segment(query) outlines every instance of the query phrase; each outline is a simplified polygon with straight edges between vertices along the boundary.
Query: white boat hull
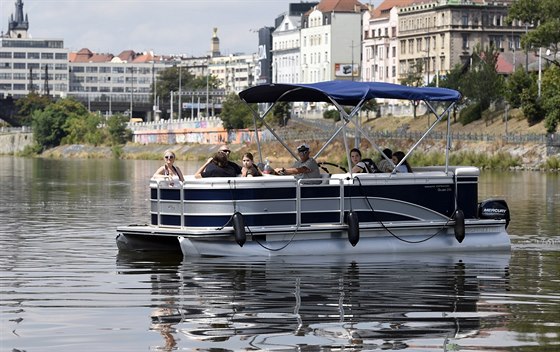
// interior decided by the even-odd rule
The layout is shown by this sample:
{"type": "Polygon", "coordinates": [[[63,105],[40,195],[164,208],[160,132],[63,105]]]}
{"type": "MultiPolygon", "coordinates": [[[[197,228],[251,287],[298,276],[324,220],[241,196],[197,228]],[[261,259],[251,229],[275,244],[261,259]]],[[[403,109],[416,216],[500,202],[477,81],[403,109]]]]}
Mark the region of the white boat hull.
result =
{"type": "Polygon", "coordinates": [[[511,246],[510,239],[506,231],[504,222],[487,221],[483,224],[466,224],[466,238],[460,243],[455,237],[453,228],[449,228],[436,234],[440,228],[431,226],[422,228],[402,227],[389,228],[390,232],[383,228],[360,230],[360,240],[354,247],[348,239],[347,231],[338,229],[326,230],[300,230],[296,233],[288,233],[272,235],[267,235],[265,239],[260,240],[258,235],[248,236],[246,241],[242,247],[237,244],[233,234],[229,237],[221,238],[194,236],[178,236],[181,250],[185,256],[272,256],[343,255],[403,253],[469,252],[490,251],[509,251],[511,246]]]}

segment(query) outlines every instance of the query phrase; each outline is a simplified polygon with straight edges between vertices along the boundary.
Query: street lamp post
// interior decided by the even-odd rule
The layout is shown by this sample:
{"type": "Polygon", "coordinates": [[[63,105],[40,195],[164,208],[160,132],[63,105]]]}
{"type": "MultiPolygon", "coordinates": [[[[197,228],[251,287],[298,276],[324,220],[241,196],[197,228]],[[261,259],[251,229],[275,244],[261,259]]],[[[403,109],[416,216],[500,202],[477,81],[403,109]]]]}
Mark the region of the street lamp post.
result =
{"type": "Polygon", "coordinates": [[[134,93],[133,95],[134,90],[134,86],[133,81],[134,83],[134,77],[133,73],[134,71],[132,66],[130,67],[131,71],[131,86],[130,105],[130,113],[129,118],[132,119],[133,117],[133,101],[134,93]]]}
{"type": "Polygon", "coordinates": [[[538,98],[542,97],[541,96],[542,77],[542,49],[543,48],[539,47],[539,51],[538,70],[538,98]]]}
{"type": "Polygon", "coordinates": [[[182,105],[181,107],[182,83],[182,74],[181,65],[179,65],[179,80],[178,105],[178,119],[181,119],[182,105]]]}
{"type": "Polygon", "coordinates": [[[209,117],[209,72],[210,56],[207,56],[206,71],[206,117],[209,117]]]}

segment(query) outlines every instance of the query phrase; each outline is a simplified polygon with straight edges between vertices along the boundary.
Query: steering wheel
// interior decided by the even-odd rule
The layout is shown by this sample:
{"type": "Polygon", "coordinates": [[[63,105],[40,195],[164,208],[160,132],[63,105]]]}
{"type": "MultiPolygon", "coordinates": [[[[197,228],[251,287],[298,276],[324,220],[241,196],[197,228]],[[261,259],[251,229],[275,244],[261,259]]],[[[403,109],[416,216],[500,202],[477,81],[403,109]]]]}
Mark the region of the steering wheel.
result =
{"type": "Polygon", "coordinates": [[[327,168],[327,166],[331,166],[343,171],[343,173],[347,173],[347,169],[343,166],[334,163],[326,162],[318,162],[319,167],[323,170],[329,174],[333,174],[333,172],[329,172],[331,171],[327,168]]]}

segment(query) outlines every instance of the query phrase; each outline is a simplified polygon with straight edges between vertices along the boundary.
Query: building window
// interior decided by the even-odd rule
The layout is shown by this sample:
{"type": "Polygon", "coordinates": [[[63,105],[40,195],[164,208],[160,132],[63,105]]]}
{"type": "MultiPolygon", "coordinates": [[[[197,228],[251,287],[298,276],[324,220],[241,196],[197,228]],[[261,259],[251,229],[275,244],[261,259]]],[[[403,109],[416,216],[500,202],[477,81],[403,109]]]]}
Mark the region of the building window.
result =
{"type": "Polygon", "coordinates": [[[60,60],[67,60],[67,54],[65,53],[55,53],[55,59],[60,60]]]}
{"type": "Polygon", "coordinates": [[[52,60],[54,58],[54,54],[52,53],[41,53],[41,58],[44,59],[48,59],[52,60]]]}
{"type": "Polygon", "coordinates": [[[25,59],[26,57],[26,56],[25,52],[14,52],[13,54],[13,58],[16,59],[25,59]]]}
{"type": "Polygon", "coordinates": [[[12,57],[12,53],[10,52],[0,52],[0,58],[4,58],[11,59],[12,57]]]}
{"type": "Polygon", "coordinates": [[[465,49],[469,49],[469,38],[468,34],[462,34],[462,48],[465,49]]]}
{"type": "Polygon", "coordinates": [[[396,54],[396,47],[392,47],[392,56],[394,59],[397,55],[396,54]]]}

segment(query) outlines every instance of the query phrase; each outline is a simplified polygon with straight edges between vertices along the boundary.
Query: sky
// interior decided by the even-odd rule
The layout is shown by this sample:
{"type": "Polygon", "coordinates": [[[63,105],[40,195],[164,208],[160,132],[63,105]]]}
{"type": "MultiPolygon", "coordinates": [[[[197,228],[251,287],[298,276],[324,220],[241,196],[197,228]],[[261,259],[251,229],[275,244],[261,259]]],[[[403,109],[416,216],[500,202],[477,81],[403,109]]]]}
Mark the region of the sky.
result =
{"type": "MultiPolygon", "coordinates": [[[[116,55],[125,50],[133,50],[137,52],[152,51],[157,55],[183,54],[189,56],[206,56],[210,49],[210,42],[214,27],[218,28],[217,34],[220,40],[220,50],[223,55],[238,53],[250,54],[257,51],[258,39],[256,31],[265,26],[274,27],[274,19],[288,10],[288,4],[299,0],[23,0],[23,9],[29,20],[29,34],[36,39],[63,39],[65,47],[75,52],[85,47],[96,53],[110,53],[116,55]]],[[[5,33],[8,29],[8,22],[15,9],[16,0],[0,0],[0,29],[5,33]]],[[[362,0],[362,3],[379,3],[380,0],[362,0]]]]}

